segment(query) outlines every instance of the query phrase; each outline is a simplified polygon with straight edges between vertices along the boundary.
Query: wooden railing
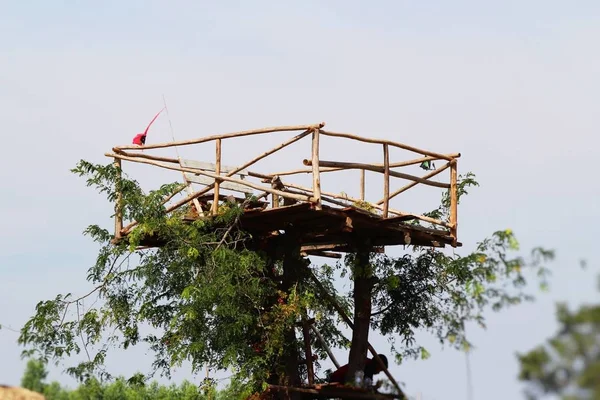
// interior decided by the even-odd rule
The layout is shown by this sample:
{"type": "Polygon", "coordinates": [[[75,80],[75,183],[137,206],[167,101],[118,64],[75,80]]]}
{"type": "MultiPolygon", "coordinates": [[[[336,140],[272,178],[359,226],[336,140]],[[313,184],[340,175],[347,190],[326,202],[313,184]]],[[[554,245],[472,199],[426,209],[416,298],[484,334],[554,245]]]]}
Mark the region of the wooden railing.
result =
{"type": "MultiPolygon", "coordinates": [[[[352,134],[331,132],[322,129],[325,124],[273,127],[204,137],[190,140],[151,144],[143,146],[131,145],[121,146],[113,148],[113,153],[104,154],[113,158],[120,168],[122,160],[150,165],[181,172],[186,182],[179,191],[188,188],[188,196],[166,207],[166,211],[170,212],[193,201],[198,209],[197,199],[213,190],[212,215],[217,213],[221,189],[242,191],[246,192],[256,190],[258,199],[271,197],[271,208],[279,207],[281,198],[294,202],[312,202],[317,210],[322,209],[323,202],[344,207],[351,206],[376,210],[381,213],[382,218],[416,219],[441,227],[452,236],[455,243],[457,239],[457,159],[461,154],[441,154],[417,148],[393,141],[360,137],[352,134]],[[450,214],[449,221],[438,220],[427,216],[400,211],[390,207],[390,200],[418,184],[422,184],[450,190],[450,214]],[[288,131],[302,131],[300,133],[252,159],[235,167],[223,166],[221,162],[222,149],[224,140],[238,137],[288,131]],[[319,156],[321,135],[381,145],[383,155],[383,163],[374,164],[321,160],[319,156]],[[283,171],[268,174],[250,171],[247,168],[272,154],[311,134],[311,158],[302,161],[307,168],[283,171]],[[153,155],[139,151],[203,143],[215,141],[215,164],[212,164],[153,155]],[[360,179],[359,198],[323,191],[321,187],[321,174],[355,169],[360,170],[360,179]],[[375,202],[365,201],[365,171],[371,171],[383,174],[384,181],[381,199],[375,202]],[[435,160],[445,160],[445,164],[421,177],[397,171],[395,169],[435,160]],[[390,161],[390,146],[420,154],[419,158],[395,162],[390,161]],[[283,182],[281,178],[300,174],[312,174],[312,187],[306,187],[292,182],[283,182]],[[411,182],[390,193],[390,178],[400,178],[411,182]],[[450,168],[450,183],[441,183],[429,179],[450,168]],[[203,188],[195,192],[191,190],[190,176],[199,176],[203,188]],[[259,178],[260,182],[251,182],[248,178],[259,178]]],[[[115,234],[117,238],[127,234],[138,222],[132,221],[124,227],[118,201],[115,216],[115,234]]],[[[171,200],[174,195],[165,200],[165,204],[171,200]]]]}

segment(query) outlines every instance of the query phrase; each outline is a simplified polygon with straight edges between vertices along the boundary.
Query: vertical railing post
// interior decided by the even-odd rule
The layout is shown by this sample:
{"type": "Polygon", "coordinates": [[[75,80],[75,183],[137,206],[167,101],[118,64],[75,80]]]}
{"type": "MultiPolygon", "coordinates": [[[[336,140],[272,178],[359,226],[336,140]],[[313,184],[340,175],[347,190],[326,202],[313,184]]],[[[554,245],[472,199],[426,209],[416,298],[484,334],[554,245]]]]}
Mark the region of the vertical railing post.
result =
{"type": "Polygon", "coordinates": [[[453,239],[453,246],[455,247],[457,244],[457,207],[458,203],[457,182],[457,159],[452,159],[450,169],[451,169],[450,186],[450,220],[451,228],[450,232],[453,239]]]}
{"type": "Polygon", "coordinates": [[[360,200],[363,201],[365,200],[365,171],[366,170],[362,169],[360,171],[360,200]]]}
{"type": "Polygon", "coordinates": [[[383,144],[384,162],[384,195],[383,214],[383,218],[388,218],[389,200],[389,149],[387,144],[383,144]]]}
{"type": "Polygon", "coordinates": [[[121,231],[123,227],[122,204],[122,185],[121,180],[122,176],[121,169],[121,159],[117,158],[114,158],[114,165],[117,170],[118,175],[115,184],[116,195],[115,210],[115,232],[114,236],[116,240],[121,238],[121,231]]]}
{"type": "MultiPolygon", "coordinates": [[[[219,194],[220,180],[215,178],[214,195],[212,210],[212,215],[216,215],[218,211],[219,199],[219,194]]],[[[221,164],[221,139],[216,139],[216,153],[215,174],[220,176],[221,164]]]]}
{"type": "Polygon", "coordinates": [[[321,211],[322,207],[321,190],[320,184],[319,151],[319,142],[320,130],[318,127],[313,129],[312,142],[312,163],[313,185],[313,195],[316,200],[316,209],[321,211]]]}

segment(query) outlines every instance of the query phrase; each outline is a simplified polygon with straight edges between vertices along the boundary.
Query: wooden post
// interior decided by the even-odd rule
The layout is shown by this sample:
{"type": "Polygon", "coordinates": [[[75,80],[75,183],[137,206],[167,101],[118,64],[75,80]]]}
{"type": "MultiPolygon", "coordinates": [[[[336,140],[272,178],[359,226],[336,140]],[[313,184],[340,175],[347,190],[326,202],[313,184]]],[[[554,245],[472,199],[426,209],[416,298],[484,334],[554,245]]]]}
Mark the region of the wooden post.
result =
{"type": "Polygon", "coordinates": [[[118,170],[118,177],[116,182],[116,186],[117,196],[115,204],[115,239],[121,239],[121,231],[123,227],[122,210],[122,202],[121,179],[121,159],[115,157],[114,161],[114,165],[118,170]]]}
{"type": "Polygon", "coordinates": [[[303,336],[304,340],[305,348],[305,356],[307,368],[308,381],[309,385],[314,385],[314,370],[313,366],[312,353],[310,341],[310,328],[308,322],[304,321],[302,327],[303,336]]]}
{"type": "Polygon", "coordinates": [[[312,138],[312,158],[313,180],[313,195],[316,200],[316,209],[321,211],[322,207],[321,193],[320,182],[319,159],[319,128],[314,128],[312,138]]]}
{"type": "Polygon", "coordinates": [[[365,171],[366,170],[362,169],[360,171],[360,200],[363,201],[365,200],[365,171]]]}
{"type": "Polygon", "coordinates": [[[389,178],[390,174],[389,167],[389,151],[388,144],[383,144],[384,160],[384,197],[383,214],[383,218],[388,218],[389,200],[389,178]]]}
{"type": "MultiPolygon", "coordinates": [[[[214,197],[212,208],[212,215],[216,215],[218,211],[219,197],[219,192],[220,180],[216,179],[215,178],[214,197]]],[[[221,139],[216,139],[216,155],[215,170],[215,174],[220,176],[221,162],[221,139]]]]}
{"type": "Polygon", "coordinates": [[[453,246],[456,247],[457,243],[457,207],[458,203],[457,182],[457,160],[455,159],[450,162],[451,174],[450,181],[451,179],[450,196],[450,222],[451,226],[450,229],[451,235],[453,239],[453,246]]]}

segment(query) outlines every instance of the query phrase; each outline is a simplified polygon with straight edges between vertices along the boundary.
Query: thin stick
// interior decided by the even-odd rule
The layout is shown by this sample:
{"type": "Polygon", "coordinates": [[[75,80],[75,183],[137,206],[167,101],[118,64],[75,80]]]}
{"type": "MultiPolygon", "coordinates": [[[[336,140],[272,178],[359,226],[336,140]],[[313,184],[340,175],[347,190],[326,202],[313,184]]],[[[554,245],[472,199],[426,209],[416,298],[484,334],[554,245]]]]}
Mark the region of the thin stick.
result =
{"type": "Polygon", "coordinates": [[[323,127],[325,123],[313,125],[287,126],[271,127],[237,132],[208,136],[195,139],[152,144],[141,146],[128,145],[116,147],[119,149],[137,150],[161,148],[186,145],[196,144],[214,140],[221,139],[246,136],[266,133],[287,131],[310,130],[323,127]]]}
{"type": "Polygon", "coordinates": [[[341,137],[347,138],[369,143],[386,144],[391,146],[396,147],[415,152],[421,154],[439,158],[439,159],[452,160],[452,157],[442,154],[420,149],[397,142],[386,140],[365,138],[352,134],[331,132],[329,131],[321,130],[321,133],[328,136],[341,137]]]}
{"type": "Polygon", "coordinates": [[[390,174],[389,165],[389,152],[388,145],[384,143],[383,147],[384,159],[384,199],[383,210],[383,218],[387,218],[388,214],[389,204],[389,178],[390,174]]]}
{"type": "MultiPolygon", "coordinates": [[[[253,159],[234,169],[225,175],[225,177],[231,177],[240,171],[285,147],[307,136],[312,131],[307,130],[302,133],[295,136],[253,159]]],[[[188,196],[173,205],[167,209],[167,213],[210,191],[215,185],[211,184],[192,195],[188,196]]],[[[137,220],[132,222],[124,228],[125,233],[138,224],[137,220]]],[[[268,177],[265,175],[248,172],[249,176],[268,177]]],[[[269,191],[264,193],[270,193],[269,191]]]]}
{"type": "Polygon", "coordinates": [[[319,340],[330,358],[338,370],[340,367],[340,365],[333,354],[326,342],[319,331],[315,326],[311,324],[311,328],[319,340]]]}
{"type": "Polygon", "coordinates": [[[114,236],[116,240],[121,238],[121,230],[123,226],[122,209],[122,202],[121,179],[121,160],[117,158],[114,158],[114,166],[118,169],[117,190],[117,196],[115,204],[115,232],[114,236]]]}
{"type": "MultiPolygon", "coordinates": [[[[284,176],[289,175],[300,174],[304,173],[308,174],[313,172],[313,169],[304,168],[302,169],[297,169],[268,174],[268,176],[284,176]]],[[[326,168],[320,167],[319,170],[320,173],[329,172],[331,172],[343,170],[343,168],[326,168]]]]}
{"type": "MultiPolygon", "coordinates": [[[[363,169],[381,173],[385,173],[385,168],[376,166],[371,164],[353,163],[330,161],[320,160],[318,165],[332,167],[337,167],[345,169],[363,169]]],[[[450,184],[432,181],[416,176],[388,170],[389,175],[400,178],[410,180],[427,185],[442,188],[450,188],[450,184]]],[[[313,161],[304,159],[303,162],[306,165],[311,165],[313,161]]]]}
{"type": "Polygon", "coordinates": [[[363,201],[364,201],[365,197],[365,171],[366,170],[362,169],[360,171],[360,200],[363,201]]]}
{"type": "Polygon", "coordinates": [[[313,131],[312,140],[312,156],[313,178],[313,188],[314,196],[317,200],[316,209],[321,210],[322,208],[321,191],[320,183],[319,164],[319,129],[316,127],[313,131]]]}
{"type": "MultiPolygon", "coordinates": [[[[215,171],[215,175],[220,176],[221,164],[221,139],[216,139],[216,154],[215,171]]],[[[216,179],[214,185],[214,198],[212,206],[212,211],[213,215],[217,215],[218,210],[219,190],[220,180],[216,179]]]]}
{"type": "Polygon", "coordinates": [[[456,247],[457,243],[457,207],[458,203],[457,182],[457,163],[455,159],[451,163],[451,178],[450,201],[450,219],[451,227],[450,229],[453,240],[453,247],[456,247]]]}
{"type": "MultiPolygon", "coordinates": [[[[413,182],[411,183],[406,185],[390,194],[389,199],[393,198],[399,194],[417,185],[418,182],[413,182]]],[[[422,179],[428,179],[442,172],[447,169],[450,165],[450,163],[446,163],[445,165],[423,176],[422,179]]],[[[385,199],[381,199],[375,204],[381,204],[383,203],[385,199]]]]}
{"type": "MultiPolygon", "coordinates": [[[[338,303],[335,299],[323,286],[313,273],[312,271],[308,270],[308,276],[312,279],[323,294],[330,302],[346,323],[353,331],[354,325],[350,319],[346,314],[344,310],[338,303]]],[[[395,387],[397,391],[401,396],[406,397],[400,387],[396,381],[390,373],[385,365],[371,344],[367,341],[368,347],[374,358],[378,362],[385,373],[395,387]]]]}

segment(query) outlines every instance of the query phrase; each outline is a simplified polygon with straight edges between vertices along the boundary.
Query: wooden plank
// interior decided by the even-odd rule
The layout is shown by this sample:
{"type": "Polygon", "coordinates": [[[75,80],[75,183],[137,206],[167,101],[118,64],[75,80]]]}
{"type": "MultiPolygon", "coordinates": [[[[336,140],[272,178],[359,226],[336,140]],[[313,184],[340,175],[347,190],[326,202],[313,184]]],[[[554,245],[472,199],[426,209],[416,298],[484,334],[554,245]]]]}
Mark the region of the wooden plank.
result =
{"type": "MultiPolygon", "coordinates": [[[[253,189],[249,187],[237,183],[229,182],[220,182],[220,188],[244,193],[253,194],[253,189]]],[[[187,181],[203,185],[209,185],[214,184],[214,179],[206,176],[198,175],[192,174],[194,173],[185,172],[186,179],[187,181]]]]}
{"type": "MultiPolygon", "coordinates": [[[[197,161],[195,160],[181,159],[180,162],[181,166],[185,168],[197,169],[207,171],[216,171],[216,165],[213,163],[197,161]]],[[[221,173],[225,173],[226,174],[237,169],[237,166],[231,166],[221,165],[220,168],[221,173]]],[[[244,169],[237,172],[237,174],[244,176],[248,176],[248,169],[244,169]]]]}

